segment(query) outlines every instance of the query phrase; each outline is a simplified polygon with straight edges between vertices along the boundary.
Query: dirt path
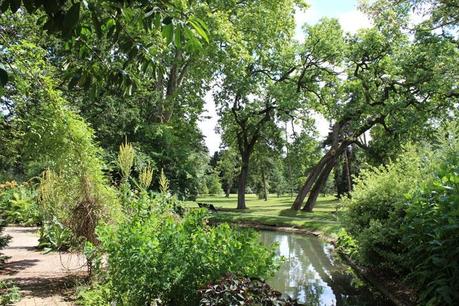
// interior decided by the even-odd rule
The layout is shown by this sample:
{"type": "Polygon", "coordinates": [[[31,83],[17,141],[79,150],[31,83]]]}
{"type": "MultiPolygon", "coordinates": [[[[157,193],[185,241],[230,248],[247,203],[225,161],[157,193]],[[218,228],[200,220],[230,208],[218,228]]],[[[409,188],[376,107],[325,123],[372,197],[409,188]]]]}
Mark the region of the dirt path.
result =
{"type": "Polygon", "coordinates": [[[22,300],[16,304],[21,306],[50,305],[74,305],[72,300],[75,284],[85,276],[86,267],[84,257],[78,254],[66,253],[52,253],[46,254],[36,249],[38,242],[37,228],[11,227],[7,227],[4,232],[13,237],[8,247],[2,251],[5,255],[10,257],[6,263],[5,270],[0,271],[0,279],[6,279],[14,281],[21,290],[22,296],[22,300]]]}

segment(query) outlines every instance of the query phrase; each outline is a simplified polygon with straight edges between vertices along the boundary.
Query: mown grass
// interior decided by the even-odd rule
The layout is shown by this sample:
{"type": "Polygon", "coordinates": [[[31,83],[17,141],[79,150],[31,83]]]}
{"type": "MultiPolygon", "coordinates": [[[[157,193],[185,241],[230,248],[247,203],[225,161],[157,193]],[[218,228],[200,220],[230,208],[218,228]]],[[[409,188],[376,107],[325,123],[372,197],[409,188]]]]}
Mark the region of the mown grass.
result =
{"type": "Polygon", "coordinates": [[[340,227],[337,214],[337,206],[340,202],[332,196],[319,197],[318,201],[313,212],[293,211],[290,207],[294,199],[289,196],[278,197],[272,194],[267,201],[261,200],[252,194],[246,196],[246,210],[236,210],[237,199],[237,195],[231,194],[229,198],[223,196],[210,196],[200,197],[194,202],[186,202],[187,207],[198,207],[197,202],[200,202],[212,204],[217,208],[218,212],[214,214],[212,218],[217,221],[224,221],[234,223],[253,223],[267,225],[293,227],[305,229],[310,231],[319,232],[329,237],[333,237],[340,227]]]}

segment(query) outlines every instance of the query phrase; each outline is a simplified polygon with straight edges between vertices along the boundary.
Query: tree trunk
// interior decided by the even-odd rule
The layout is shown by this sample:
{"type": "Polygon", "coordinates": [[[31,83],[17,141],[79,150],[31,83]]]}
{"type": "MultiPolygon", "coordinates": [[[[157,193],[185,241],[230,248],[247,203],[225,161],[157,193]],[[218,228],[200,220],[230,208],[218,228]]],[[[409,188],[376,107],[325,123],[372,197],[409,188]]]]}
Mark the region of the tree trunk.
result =
{"type": "Polygon", "coordinates": [[[228,198],[229,198],[231,188],[231,184],[229,183],[228,182],[227,187],[225,191],[225,197],[228,198]]]}
{"type": "Polygon", "coordinates": [[[340,144],[333,147],[323,156],[317,165],[312,168],[310,172],[304,185],[298,194],[293,204],[292,205],[291,209],[295,210],[299,210],[301,207],[307,194],[309,193],[315,182],[319,176],[322,172],[325,166],[329,163],[331,159],[335,160],[351,142],[349,141],[345,141],[340,144]]]}
{"type": "Polygon", "coordinates": [[[238,198],[237,209],[246,209],[245,201],[245,197],[246,185],[248,176],[249,164],[249,158],[248,154],[244,156],[242,156],[242,164],[240,173],[239,177],[238,188],[238,198]]]}
{"type": "Polygon", "coordinates": [[[309,195],[307,202],[303,208],[304,209],[301,210],[310,212],[312,211],[314,207],[321,190],[326,183],[330,173],[335,165],[336,163],[337,158],[335,157],[326,164],[316,182],[309,195]]]}
{"type": "Polygon", "coordinates": [[[322,158],[317,165],[312,168],[309,173],[305,183],[300,191],[297,196],[293,204],[292,205],[291,209],[296,210],[300,210],[306,196],[309,192],[317,178],[320,174],[330,158],[332,150],[331,150],[325,154],[322,158]]]}
{"type": "Polygon", "coordinates": [[[267,190],[266,179],[264,169],[262,169],[262,175],[263,191],[263,195],[264,201],[267,201],[268,199],[268,194],[267,196],[268,191],[267,190]]]}
{"type": "Polygon", "coordinates": [[[348,193],[349,195],[352,190],[352,180],[351,176],[350,163],[349,150],[348,147],[345,151],[344,157],[346,174],[347,186],[348,193]]]}

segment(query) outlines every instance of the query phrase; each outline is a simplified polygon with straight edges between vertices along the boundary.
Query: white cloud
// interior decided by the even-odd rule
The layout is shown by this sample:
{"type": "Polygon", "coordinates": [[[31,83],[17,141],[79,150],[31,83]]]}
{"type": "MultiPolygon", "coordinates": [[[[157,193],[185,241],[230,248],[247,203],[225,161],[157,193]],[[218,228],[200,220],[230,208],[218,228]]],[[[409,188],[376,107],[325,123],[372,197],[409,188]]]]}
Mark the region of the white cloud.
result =
{"type": "Polygon", "coordinates": [[[317,22],[321,18],[320,14],[316,10],[311,7],[306,10],[303,10],[297,9],[295,13],[295,24],[296,22],[295,34],[294,38],[299,41],[302,42],[304,41],[304,37],[303,28],[304,24],[308,23],[309,24],[313,24],[317,22]]]}
{"type": "Polygon", "coordinates": [[[338,15],[337,18],[345,32],[354,33],[356,33],[359,29],[372,27],[371,26],[371,22],[369,18],[363,13],[357,10],[353,10],[351,11],[345,12],[338,15]]]}

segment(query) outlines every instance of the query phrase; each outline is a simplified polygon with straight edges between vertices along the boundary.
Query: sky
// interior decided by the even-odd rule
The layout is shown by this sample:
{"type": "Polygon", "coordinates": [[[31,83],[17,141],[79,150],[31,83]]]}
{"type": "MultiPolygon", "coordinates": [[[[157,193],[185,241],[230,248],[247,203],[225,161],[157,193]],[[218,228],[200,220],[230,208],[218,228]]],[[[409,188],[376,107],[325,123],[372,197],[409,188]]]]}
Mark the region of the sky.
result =
{"type": "MultiPolygon", "coordinates": [[[[344,31],[354,33],[361,28],[365,28],[370,26],[370,22],[366,16],[357,10],[358,0],[308,0],[309,8],[305,11],[297,11],[295,16],[296,26],[295,38],[302,42],[302,26],[306,23],[311,24],[315,24],[323,17],[329,17],[338,19],[344,31]]],[[[205,96],[205,111],[199,124],[199,126],[205,137],[205,142],[211,155],[218,150],[221,143],[220,135],[215,132],[218,121],[218,116],[216,112],[215,104],[212,97],[212,91],[205,96]]],[[[315,115],[316,123],[316,127],[321,137],[327,136],[328,132],[329,124],[324,118],[319,115],[315,115]]]]}

